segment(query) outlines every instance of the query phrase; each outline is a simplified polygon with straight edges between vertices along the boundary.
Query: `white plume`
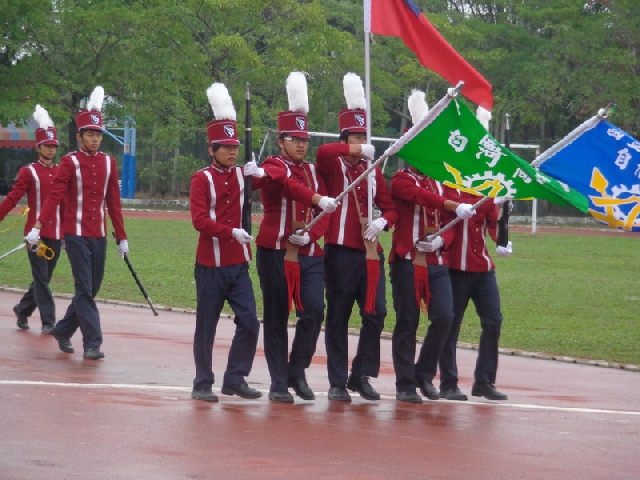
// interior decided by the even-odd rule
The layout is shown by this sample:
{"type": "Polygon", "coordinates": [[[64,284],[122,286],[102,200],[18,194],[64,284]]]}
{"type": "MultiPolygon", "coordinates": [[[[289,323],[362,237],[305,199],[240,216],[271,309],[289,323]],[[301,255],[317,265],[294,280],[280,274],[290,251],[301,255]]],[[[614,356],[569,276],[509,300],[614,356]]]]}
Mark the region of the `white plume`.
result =
{"type": "Polygon", "coordinates": [[[306,115],[309,111],[309,106],[307,88],[307,83],[305,75],[301,72],[291,72],[288,77],[286,83],[286,87],[290,111],[302,113],[306,115]]]}
{"type": "Polygon", "coordinates": [[[225,85],[222,83],[215,82],[207,90],[207,96],[216,120],[236,120],[236,111],[233,104],[232,99],[225,85]]]}
{"type": "Polygon", "coordinates": [[[91,95],[87,104],[87,111],[101,111],[102,109],[104,97],[104,90],[102,86],[96,86],[91,95]]]}
{"type": "Polygon", "coordinates": [[[364,87],[361,79],[357,74],[349,72],[344,77],[343,82],[344,94],[348,109],[366,109],[366,103],[364,87]]]}
{"type": "Polygon", "coordinates": [[[489,128],[489,121],[491,120],[492,116],[491,112],[480,106],[478,106],[476,113],[476,117],[484,127],[487,131],[489,128]]]}
{"type": "Polygon", "coordinates": [[[46,129],[49,127],[53,127],[54,124],[49,115],[46,109],[45,109],[38,104],[35,108],[33,115],[33,117],[38,123],[41,129],[46,129]]]}
{"type": "Polygon", "coordinates": [[[425,98],[426,97],[425,93],[419,90],[412,90],[412,92],[408,99],[408,109],[412,119],[412,122],[414,125],[429,112],[429,108],[425,98]]]}

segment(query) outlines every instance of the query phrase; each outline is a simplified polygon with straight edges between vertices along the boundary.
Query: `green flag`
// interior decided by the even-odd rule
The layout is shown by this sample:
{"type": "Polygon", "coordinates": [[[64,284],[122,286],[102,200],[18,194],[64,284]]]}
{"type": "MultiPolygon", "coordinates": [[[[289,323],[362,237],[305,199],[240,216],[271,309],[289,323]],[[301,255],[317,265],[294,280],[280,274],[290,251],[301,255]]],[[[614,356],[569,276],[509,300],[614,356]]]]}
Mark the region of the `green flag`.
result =
{"type": "Polygon", "coordinates": [[[517,199],[525,199],[534,198],[547,200],[559,205],[571,205],[584,213],[588,213],[588,200],[579,192],[535,169],[526,162],[504,147],[490,135],[465,104],[454,98],[431,122],[397,152],[397,155],[423,173],[449,186],[474,193],[490,196],[507,196],[517,199]]]}

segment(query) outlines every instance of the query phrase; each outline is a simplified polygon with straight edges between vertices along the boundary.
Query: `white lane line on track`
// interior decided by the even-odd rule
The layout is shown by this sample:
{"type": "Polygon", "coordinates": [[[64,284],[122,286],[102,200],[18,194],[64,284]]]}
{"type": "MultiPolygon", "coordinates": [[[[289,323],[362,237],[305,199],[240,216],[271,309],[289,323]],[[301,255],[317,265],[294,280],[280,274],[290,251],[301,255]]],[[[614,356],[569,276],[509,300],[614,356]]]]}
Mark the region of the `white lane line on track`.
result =
{"type": "MultiPolygon", "coordinates": [[[[574,407],[563,407],[544,405],[507,403],[501,402],[492,402],[458,401],[438,400],[436,401],[426,401],[424,405],[434,405],[439,403],[446,404],[453,404],[462,406],[467,405],[494,407],[503,407],[527,410],[538,410],[564,412],[577,413],[640,416],[640,411],[617,410],[574,407]]],[[[105,389],[143,390],[154,391],[177,392],[190,392],[192,387],[187,387],[164,385],[122,384],[91,384],[33,381],[7,380],[0,380],[0,385],[13,385],[58,387],[105,389]]],[[[395,401],[395,397],[390,395],[381,395],[381,399],[395,401]]],[[[316,393],[317,396],[327,396],[325,392],[316,393]]],[[[268,393],[268,390],[259,390],[263,393],[268,393]]]]}

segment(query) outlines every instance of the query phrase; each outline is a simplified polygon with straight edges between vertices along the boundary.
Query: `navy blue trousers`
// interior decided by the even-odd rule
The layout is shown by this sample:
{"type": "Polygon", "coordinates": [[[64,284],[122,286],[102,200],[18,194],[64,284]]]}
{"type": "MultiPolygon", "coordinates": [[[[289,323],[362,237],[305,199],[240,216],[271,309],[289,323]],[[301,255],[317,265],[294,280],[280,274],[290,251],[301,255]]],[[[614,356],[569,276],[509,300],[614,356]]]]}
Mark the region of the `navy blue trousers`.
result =
{"type": "Polygon", "coordinates": [[[416,334],[420,317],[420,309],[416,299],[414,280],[414,268],[411,260],[399,259],[390,265],[390,276],[394,306],[396,313],[396,322],[392,337],[392,355],[396,377],[396,388],[397,392],[415,391],[418,380],[432,381],[436,373],[438,360],[446,342],[453,320],[452,292],[448,266],[444,265],[428,265],[430,301],[428,307],[428,318],[430,322],[417,361],[415,361],[416,343],[416,334]]]}
{"type": "Polygon", "coordinates": [[[284,258],[286,251],[258,247],[256,261],[263,298],[264,310],[263,324],[264,334],[264,350],[271,378],[270,392],[284,392],[288,390],[288,378],[305,377],[305,369],[309,367],[315,351],[324,315],[324,258],[299,255],[301,299],[303,306],[303,311],[295,310],[298,318],[288,362],[287,359],[289,345],[288,338],[288,289],[284,272],[284,258]]]}
{"type": "Polygon", "coordinates": [[[440,359],[440,389],[448,389],[457,386],[458,380],[458,373],[456,359],[456,346],[461,325],[469,300],[473,301],[477,313],[480,319],[481,331],[478,354],[474,375],[475,383],[495,383],[498,364],[498,345],[503,317],[501,313],[499,292],[494,269],[488,272],[472,272],[458,271],[451,269],[450,274],[454,300],[454,322],[440,359]]]}
{"type": "Polygon", "coordinates": [[[245,378],[250,373],[255,355],[260,325],[257,316],[255,299],[251,280],[249,276],[248,263],[222,267],[206,267],[196,263],[194,273],[196,283],[197,303],[193,351],[196,370],[196,376],[193,382],[193,389],[210,390],[215,380],[212,368],[213,345],[220,314],[225,302],[228,302],[235,315],[234,322],[236,326],[235,332],[228,355],[227,366],[224,374],[223,385],[237,385],[245,383],[245,378]]]}
{"type": "Polygon", "coordinates": [[[380,337],[387,312],[386,307],[384,257],[382,253],[379,254],[380,275],[376,295],[375,314],[364,314],[367,288],[367,273],[365,251],[337,245],[326,245],[325,250],[325,282],[327,294],[327,311],[325,331],[325,339],[327,354],[328,379],[331,386],[345,387],[348,377],[348,326],[354,303],[358,304],[362,321],[356,354],[352,362],[351,370],[354,375],[361,376],[377,377],[380,369],[380,337]]]}
{"type": "Polygon", "coordinates": [[[98,238],[92,238],[73,235],[65,235],[65,240],[67,255],[71,266],[75,284],[75,294],[62,320],[57,323],[55,328],[58,333],[70,339],[79,327],[82,333],[84,350],[99,347],[102,343],[102,336],[99,313],[94,299],[98,293],[103,279],[106,256],[106,248],[107,242],[106,237],[98,238]]]}
{"type": "Polygon", "coordinates": [[[41,240],[45,245],[53,250],[54,254],[53,258],[49,260],[27,249],[33,280],[28,289],[14,309],[17,314],[23,314],[29,317],[38,308],[42,324],[54,326],[56,322],[55,305],[52,293],[49,286],[54,271],[58,261],[61,249],[61,241],[42,237],[41,240]]]}

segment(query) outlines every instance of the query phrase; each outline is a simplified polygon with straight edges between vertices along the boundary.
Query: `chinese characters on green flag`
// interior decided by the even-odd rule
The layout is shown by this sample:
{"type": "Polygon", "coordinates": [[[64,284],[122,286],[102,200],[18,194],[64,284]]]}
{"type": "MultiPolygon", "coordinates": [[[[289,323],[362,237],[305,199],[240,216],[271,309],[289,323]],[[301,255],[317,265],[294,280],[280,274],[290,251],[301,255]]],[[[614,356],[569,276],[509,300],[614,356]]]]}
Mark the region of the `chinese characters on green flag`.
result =
{"type": "Polygon", "coordinates": [[[455,98],[444,108],[440,114],[411,140],[398,151],[397,155],[423,173],[449,186],[478,194],[492,196],[507,196],[516,199],[527,199],[534,198],[546,200],[559,205],[571,205],[584,213],[588,212],[588,200],[583,195],[532,167],[528,163],[500,145],[484,128],[467,106],[455,98]]]}

